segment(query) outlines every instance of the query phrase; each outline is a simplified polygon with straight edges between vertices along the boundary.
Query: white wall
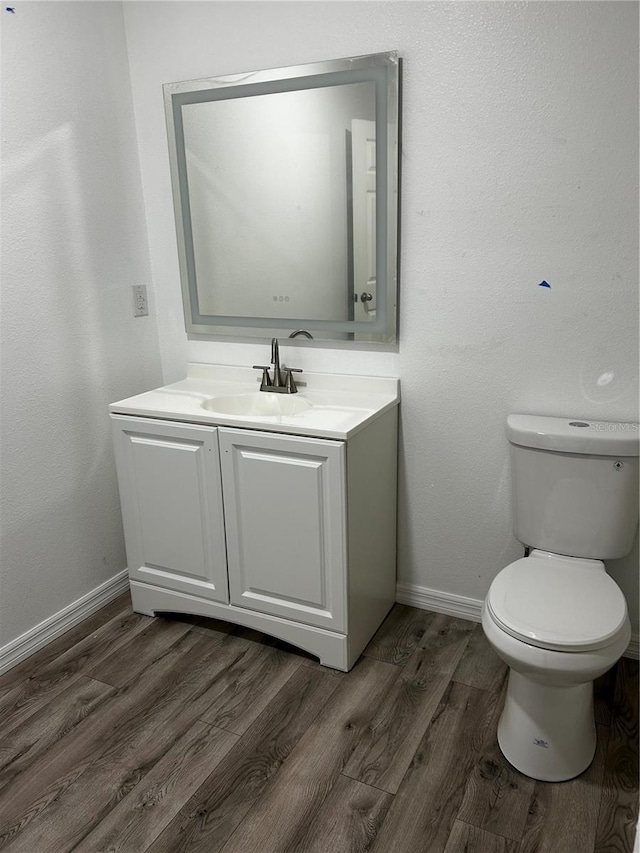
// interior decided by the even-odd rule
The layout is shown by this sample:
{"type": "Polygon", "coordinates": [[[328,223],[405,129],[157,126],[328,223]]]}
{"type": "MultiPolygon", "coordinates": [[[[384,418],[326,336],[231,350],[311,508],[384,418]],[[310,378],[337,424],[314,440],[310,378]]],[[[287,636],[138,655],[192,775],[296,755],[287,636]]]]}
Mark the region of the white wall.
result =
{"type": "MultiPolygon", "coordinates": [[[[161,83],[394,49],[404,58],[400,346],[396,351],[321,347],[298,349],[296,363],[308,369],[401,376],[403,393],[399,551],[399,581],[482,599],[494,574],[522,551],[511,535],[505,418],[510,411],[619,420],[638,419],[638,202],[637,191],[638,117],[638,7],[636,3],[214,2],[132,2],[124,5],[133,92],[165,380],[182,377],[187,360],[250,364],[266,352],[265,344],[187,340],[183,331],[161,92],[161,83]]],[[[637,543],[633,556],[609,566],[628,598],[636,633],[638,629],[637,543]]]]}
{"type": "Polygon", "coordinates": [[[157,331],[154,317],[133,319],[130,284],[151,284],[121,5],[117,3],[17,3],[15,15],[1,11],[2,39],[2,418],[1,425],[2,543],[0,573],[0,647],[72,603],[123,569],[126,564],[106,404],[161,383],[157,331]]]}

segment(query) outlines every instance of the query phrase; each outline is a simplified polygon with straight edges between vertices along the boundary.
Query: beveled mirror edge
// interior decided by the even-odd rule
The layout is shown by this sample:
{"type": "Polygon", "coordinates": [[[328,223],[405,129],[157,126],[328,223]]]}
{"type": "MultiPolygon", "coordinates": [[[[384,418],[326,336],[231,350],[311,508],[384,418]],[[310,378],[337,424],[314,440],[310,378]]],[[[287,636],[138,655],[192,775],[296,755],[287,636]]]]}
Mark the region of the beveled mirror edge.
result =
{"type": "Polygon", "coordinates": [[[232,86],[236,87],[301,77],[381,66],[396,67],[400,64],[399,52],[395,50],[385,52],[321,61],[293,66],[287,66],[241,73],[163,84],[166,104],[174,94],[232,86]]]}
{"type": "MultiPolygon", "coordinates": [[[[316,342],[371,344],[396,344],[398,337],[398,284],[399,156],[401,59],[398,50],[285,67],[164,84],[163,89],[177,246],[185,325],[188,338],[212,338],[247,335],[251,338],[271,338],[279,330],[292,330],[302,327],[311,331],[316,342]],[[355,321],[326,321],[303,318],[225,317],[223,323],[197,323],[193,321],[192,294],[189,285],[189,255],[184,225],[184,200],[188,201],[188,184],[181,189],[174,112],[174,96],[187,92],[255,84],[350,70],[371,68],[375,66],[386,66],[386,135],[385,184],[386,208],[384,212],[386,296],[384,331],[371,329],[371,324],[355,321]],[[352,335],[366,335],[366,340],[354,340],[352,335]]],[[[376,221],[380,221],[382,208],[376,207],[376,221]]]]}

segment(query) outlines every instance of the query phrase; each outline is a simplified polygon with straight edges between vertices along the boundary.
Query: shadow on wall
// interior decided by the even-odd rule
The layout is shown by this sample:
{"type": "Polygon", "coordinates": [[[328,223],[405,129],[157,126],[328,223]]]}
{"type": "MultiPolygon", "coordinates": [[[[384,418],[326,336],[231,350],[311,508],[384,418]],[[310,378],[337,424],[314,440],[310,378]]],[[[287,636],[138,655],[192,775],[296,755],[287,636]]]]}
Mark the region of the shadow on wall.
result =
{"type": "MultiPolygon", "coordinates": [[[[149,346],[150,326],[135,328],[146,334],[131,334],[132,311],[121,286],[132,259],[112,241],[127,225],[124,216],[117,219],[108,206],[118,203],[113,191],[107,192],[107,172],[115,163],[99,163],[92,140],[78,137],[69,121],[8,157],[3,165],[3,337],[2,348],[3,404],[2,417],[3,573],[5,601],[12,600],[11,612],[3,612],[1,642],[7,641],[79,595],[95,587],[125,565],[107,409],[109,400],[139,390],[140,379],[159,372],[157,349],[149,346]],[[32,594],[21,599],[20,590],[32,588],[32,594]]],[[[124,182],[124,174],[110,176],[117,189],[124,182]]]]}

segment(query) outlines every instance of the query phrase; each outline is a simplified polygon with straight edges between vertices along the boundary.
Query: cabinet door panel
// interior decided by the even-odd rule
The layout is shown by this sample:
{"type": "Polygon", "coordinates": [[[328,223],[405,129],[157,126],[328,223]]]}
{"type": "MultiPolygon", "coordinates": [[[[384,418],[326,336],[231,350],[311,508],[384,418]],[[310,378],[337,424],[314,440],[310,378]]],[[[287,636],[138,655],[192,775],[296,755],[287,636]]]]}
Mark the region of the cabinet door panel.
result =
{"type": "Polygon", "coordinates": [[[237,605],[337,631],[345,631],[345,504],[343,443],[220,428],[220,447],[223,478],[231,602],[237,605]]]}
{"type": "Polygon", "coordinates": [[[213,428],[148,421],[142,419],[114,417],[115,442],[130,578],[224,602],[228,602],[228,592],[217,431],[213,428]]]}

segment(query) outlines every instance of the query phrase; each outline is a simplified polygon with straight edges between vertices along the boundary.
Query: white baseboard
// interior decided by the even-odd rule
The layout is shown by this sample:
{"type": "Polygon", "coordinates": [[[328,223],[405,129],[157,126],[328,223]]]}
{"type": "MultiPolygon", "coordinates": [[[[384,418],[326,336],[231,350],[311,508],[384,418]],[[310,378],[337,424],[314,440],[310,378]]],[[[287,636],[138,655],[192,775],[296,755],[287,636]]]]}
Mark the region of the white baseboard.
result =
{"type": "Polygon", "coordinates": [[[8,670],[111,601],[129,588],[128,571],[125,569],[66,607],[0,648],[0,674],[8,670]]]}
{"type": "MultiPolygon", "coordinates": [[[[403,604],[477,622],[481,622],[481,613],[483,601],[410,584],[396,584],[396,602],[403,604]]],[[[640,659],[640,639],[638,634],[633,634],[624,656],[633,659],[640,659]]]]}
{"type": "MultiPolygon", "coordinates": [[[[0,674],[5,672],[111,601],[129,588],[128,573],[125,569],[49,618],[0,648],[0,674]]],[[[396,602],[403,604],[477,622],[481,620],[482,600],[467,597],[410,584],[396,584],[396,602]]],[[[640,659],[640,636],[634,633],[624,656],[633,659],[640,659]]]]}
{"type": "Polygon", "coordinates": [[[481,621],[482,602],[483,601],[410,584],[396,584],[396,601],[399,603],[477,622],[481,621]]]}

